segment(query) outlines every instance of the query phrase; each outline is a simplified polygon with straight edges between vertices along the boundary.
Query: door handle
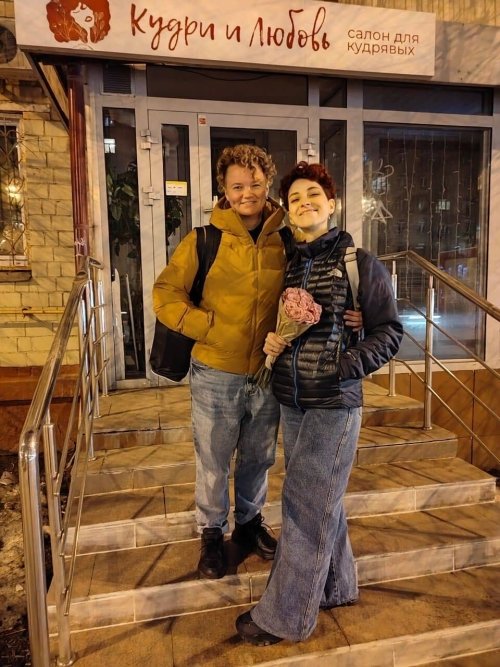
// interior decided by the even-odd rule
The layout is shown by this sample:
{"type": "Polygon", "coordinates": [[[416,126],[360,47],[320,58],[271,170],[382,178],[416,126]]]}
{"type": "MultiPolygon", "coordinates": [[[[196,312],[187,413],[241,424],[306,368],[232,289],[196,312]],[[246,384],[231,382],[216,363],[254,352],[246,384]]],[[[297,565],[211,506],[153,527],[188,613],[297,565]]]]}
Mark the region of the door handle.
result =
{"type": "Polygon", "coordinates": [[[147,196],[143,198],[143,205],[148,206],[153,206],[156,200],[160,200],[162,195],[158,195],[160,194],[153,192],[149,192],[147,196]]]}
{"type": "Polygon", "coordinates": [[[150,150],[154,144],[159,144],[159,140],[153,137],[150,130],[146,129],[141,131],[141,141],[140,148],[146,150],[150,150]]]}

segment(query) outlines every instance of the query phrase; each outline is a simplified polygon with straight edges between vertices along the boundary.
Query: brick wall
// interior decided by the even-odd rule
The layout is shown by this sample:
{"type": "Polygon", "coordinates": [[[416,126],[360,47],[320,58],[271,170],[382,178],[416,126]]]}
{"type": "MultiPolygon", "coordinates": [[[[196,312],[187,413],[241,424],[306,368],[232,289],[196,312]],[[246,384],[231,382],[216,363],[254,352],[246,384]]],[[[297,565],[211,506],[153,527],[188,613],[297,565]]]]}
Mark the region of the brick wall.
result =
{"type": "Polygon", "coordinates": [[[13,0],[6,0],[4,1],[0,1],[0,18],[14,18],[14,4],[13,0]]]}
{"type": "MultiPolygon", "coordinates": [[[[0,113],[7,118],[19,119],[21,154],[25,181],[24,192],[28,247],[32,278],[22,282],[3,282],[0,269],[0,367],[27,367],[43,365],[70,289],[75,271],[68,134],[44,97],[40,86],[33,80],[5,81],[0,95],[0,113]],[[23,315],[22,309],[32,309],[32,315],[23,315]]],[[[74,336],[70,343],[66,363],[75,364],[78,360],[78,340],[74,336]]]]}
{"type": "MultiPolygon", "coordinates": [[[[25,220],[31,273],[31,278],[20,282],[5,282],[7,274],[0,269],[0,421],[3,430],[0,445],[1,450],[16,450],[22,425],[41,369],[47,358],[75,273],[71,189],[68,134],[53,110],[31,70],[18,70],[9,75],[9,68],[5,67],[0,73],[0,111],[3,121],[18,121],[20,136],[20,150],[24,181],[25,220]],[[31,309],[32,314],[23,314],[22,309],[31,309]]],[[[70,409],[76,367],[67,365],[78,363],[78,339],[76,333],[70,340],[64,363],[63,378],[56,386],[57,404],[54,409],[53,419],[58,430],[64,429],[70,409]]],[[[0,19],[14,17],[13,1],[0,1],[0,19]]]]}

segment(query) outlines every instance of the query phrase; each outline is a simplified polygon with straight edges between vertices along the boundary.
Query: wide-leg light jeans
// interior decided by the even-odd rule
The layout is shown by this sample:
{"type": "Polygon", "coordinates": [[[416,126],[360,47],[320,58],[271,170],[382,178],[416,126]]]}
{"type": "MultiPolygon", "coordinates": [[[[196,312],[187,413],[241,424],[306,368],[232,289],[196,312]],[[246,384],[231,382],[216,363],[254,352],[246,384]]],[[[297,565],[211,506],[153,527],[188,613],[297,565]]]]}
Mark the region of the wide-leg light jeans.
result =
{"type": "Polygon", "coordinates": [[[234,477],[235,503],[235,521],[243,525],[259,514],[266,499],[268,470],[275,461],[276,443],[279,419],[279,405],[269,388],[263,389],[256,386],[252,376],[229,373],[211,368],[192,359],[190,374],[193,430],[196,466],[196,485],[195,489],[196,517],[199,533],[207,527],[220,527],[224,533],[228,531],[228,516],[230,508],[229,487],[229,476],[231,460],[236,451],[234,477]]]}
{"type": "Polygon", "coordinates": [[[356,600],[358,596],[357,573],[348,533],[343,500],[354,458],[361,421],[361,408],[339,409],[311,409],[306,411],[282,406],[281,412],[286,468],[282,497],[282,529],[272,570],[265,592],[251,614],[253,620],[262,629],[282,638],[298,641],[306,639],[315,628],[320,607],[329,607],[356,600]]]}

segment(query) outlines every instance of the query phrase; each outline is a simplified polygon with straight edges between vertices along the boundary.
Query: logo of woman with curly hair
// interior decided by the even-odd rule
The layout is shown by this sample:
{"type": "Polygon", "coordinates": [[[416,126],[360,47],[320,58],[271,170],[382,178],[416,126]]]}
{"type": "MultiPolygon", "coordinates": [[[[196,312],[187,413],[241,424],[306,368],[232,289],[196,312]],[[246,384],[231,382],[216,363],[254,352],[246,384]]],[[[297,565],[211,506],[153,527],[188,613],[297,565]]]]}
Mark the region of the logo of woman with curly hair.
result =
{"type": "Polygon", "coordinates": [[[49,25],[55,39],[59,42],[79,41],[85,43],[95,43],[101,41],[108,33],[110,29],[110,12],[108,0],[87,0],[83,2],[76,0],[51,0],[46,6],[49,25]]]}

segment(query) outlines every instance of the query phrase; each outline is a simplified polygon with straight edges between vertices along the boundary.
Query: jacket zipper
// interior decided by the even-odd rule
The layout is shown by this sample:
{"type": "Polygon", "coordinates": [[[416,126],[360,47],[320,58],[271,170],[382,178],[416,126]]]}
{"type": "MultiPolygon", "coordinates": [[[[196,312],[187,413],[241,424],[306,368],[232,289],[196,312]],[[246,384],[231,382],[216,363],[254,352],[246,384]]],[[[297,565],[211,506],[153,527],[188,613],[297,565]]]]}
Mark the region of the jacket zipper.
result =
{"type": "MultiPolygon", "coordinates": [[[[297,408],[301,409],[298,403],[298,384],[297,363],[297,359],[298,353],[300,346],[300,341],[298,341],[293,351],[292,358],[292,363],[294,383],[294,401],[297,408]]],[[[307,284],[308,280],[312,267],[312,258],[307,261],[303,277],[302,279],[301,288],[306,289],[307,284]]]]}
{"type": "Polygon", "coordinates": [[[252,241],[253,245],[252,254],[253,268],[255,272],[256,276],[257,297],[254,301],[253,317],[252,326],[252,343],[250,351],[250,360],[248,370],[248,374],[250,371],[250,367],[251,361],[253,357],[255,344],[256,334],[257,312],[258,308],[259,292],[259,279],[258,260],[259,260],[257,244],[252,241]]]}

